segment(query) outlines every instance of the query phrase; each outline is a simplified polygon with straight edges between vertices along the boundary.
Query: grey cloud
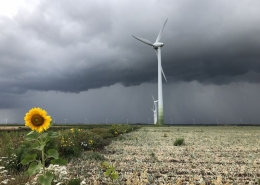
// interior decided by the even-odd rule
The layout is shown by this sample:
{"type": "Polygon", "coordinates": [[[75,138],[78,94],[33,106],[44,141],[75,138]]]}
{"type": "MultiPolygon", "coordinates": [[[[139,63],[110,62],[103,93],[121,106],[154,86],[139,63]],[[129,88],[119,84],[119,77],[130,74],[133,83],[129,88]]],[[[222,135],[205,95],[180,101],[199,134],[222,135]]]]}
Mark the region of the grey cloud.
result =
{"type": "Polygon", "coordinates": [[[73,2],[69,1],[42,1],[32,12],[21,9],[13,19],[1,17],[0,57],[1,69],[0,78],[6,82],[2,84],[3,89],[10,92],[19,93],[29,90],[75,92],[79,92],[120,83],[127,86],[139,85],[143,83],[152,83],[157,81],[157,65],[156,56],[152,48],[134,39],[131,34],[154,41],[165,19],[169,18],[163,34],[162,41],[166,44],[162,49],[162,65],[170,83],[196,81],[206,84],[228,84],[234,82],[246,82],[259,83],[259,75],[260,71],[259,56],[260,43],[259,39],[260,27],[258,23],[260,18],[257,8],[258,2],[254,1],[247,2],[228,1],[190,1],[174,2],[170,1],[160,2],[143,2],[137,5],[133,2],[128,1],[116,3],[112,1],[106,3],[86,1],[73,2]],[[155,14],[158,9],[163,10],[155,14]]]}

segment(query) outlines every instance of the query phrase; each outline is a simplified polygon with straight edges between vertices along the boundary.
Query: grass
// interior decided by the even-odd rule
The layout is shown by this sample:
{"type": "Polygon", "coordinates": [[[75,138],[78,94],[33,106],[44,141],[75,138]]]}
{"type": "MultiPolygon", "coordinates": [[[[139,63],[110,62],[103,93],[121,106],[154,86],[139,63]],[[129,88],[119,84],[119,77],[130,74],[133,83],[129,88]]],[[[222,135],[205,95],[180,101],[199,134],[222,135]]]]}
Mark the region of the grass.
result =
{"type": "Polygon", "coordinates": [[[174,142],[174,146],[179,146],[184,145],[184,138],[176,138],[174,142]]]}

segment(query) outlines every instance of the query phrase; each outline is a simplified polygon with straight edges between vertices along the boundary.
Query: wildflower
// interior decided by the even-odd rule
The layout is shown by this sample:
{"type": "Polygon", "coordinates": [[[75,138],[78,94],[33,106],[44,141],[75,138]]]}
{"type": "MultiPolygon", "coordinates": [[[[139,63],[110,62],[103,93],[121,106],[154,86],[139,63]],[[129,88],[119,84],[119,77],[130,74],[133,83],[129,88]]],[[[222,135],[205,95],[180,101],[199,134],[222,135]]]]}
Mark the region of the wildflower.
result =
{"type": "Polygon", "coordinates": [[[82,185],[86,185],[87,184],[85,179],[79,184],[82,185]]]}
{"type": "Polygon", "coordinates": [[[7,179],[5,179],[5,180],[0,183],[2,184],[6,184],[10,181],[7,179]]]}
{"type": "Polygon", "coordinates": [[[81,142],[81,146],[86,147],[87,147],[87,143],[83,142],[81,142]]]}
{"type": "Polygon", "coordinates": [[[92,142],[94,141],[90,140],[88,142],[90,145],[94,143],[92,142]]]}
{"type": "Polygon", "coordinates": [[[31,129],[36,131],[40,133],[46,130],[50,127],[50,123],[52,119],[51,118],[47,113],[46,111],[38,107],[39,108],[33,108],[27,113],[26,114],[24,118],[25,122],[25,125],[31,128],[31,129]]]}

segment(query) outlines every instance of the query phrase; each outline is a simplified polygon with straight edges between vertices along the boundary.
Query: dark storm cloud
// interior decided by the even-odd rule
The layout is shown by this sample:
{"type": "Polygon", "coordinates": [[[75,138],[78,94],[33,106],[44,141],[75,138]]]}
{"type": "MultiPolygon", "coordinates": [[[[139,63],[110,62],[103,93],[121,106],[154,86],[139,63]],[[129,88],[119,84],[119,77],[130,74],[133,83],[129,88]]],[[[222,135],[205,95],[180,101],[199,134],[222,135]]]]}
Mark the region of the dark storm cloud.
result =
{"type": "Polygon", "coordinates": [[[227,84],[233,82],[246,82],[259,83],[260,65],[260,28],[259,24],[260,20],[259,1],[207,1],[203,0],[195,1],[146,1],[137,3],[130,1],[108,1],[104,2],[94,1],[51,1],[47,0],[41,2],[32,12],[25,9],[19,10],[13,19],[5,17],[0,17],[0,73],[1,91],[16,94],[24,93],[28,90],[75,92],[79,92],[120,83],[127,86],[139,85],[146,82],[151,83],[156,82],[157,76],[157,61],[155,53],[152,48],[134,39],[131,34],[154,41],[165,20],[169,18],[164,31],[162,39],[166,46],[162,48],[162,64],[169,82],[196,81],[207,84],[227,84]]]}

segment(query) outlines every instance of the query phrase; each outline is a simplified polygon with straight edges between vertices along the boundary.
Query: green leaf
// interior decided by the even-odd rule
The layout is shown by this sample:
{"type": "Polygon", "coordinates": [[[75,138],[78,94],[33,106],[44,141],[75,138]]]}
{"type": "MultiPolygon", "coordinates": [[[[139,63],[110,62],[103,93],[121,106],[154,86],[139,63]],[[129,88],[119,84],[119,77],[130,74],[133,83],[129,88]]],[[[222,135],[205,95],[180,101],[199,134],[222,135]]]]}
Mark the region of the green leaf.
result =
{"type": "Polygon", "coordinates": [[[36,131],[30,131],[27,135],[27,136],[32,134],[36,131]]]}
{"type": "Polygon", "coordinates": [[[37,140],[39,136],[39,134],[37,132],[33,131],[29,132],[25,137],[25,140],[30,141],[37,140]]]}
{"type": "Polygon", "coordinates": [[[42,185],[51,185],[51,183],[53,179],[54,175],[52,173],[48,172],[44,175],[46,176],[42,175],[40,175],[38,179],[38,182],[42,185]]]}
{"type": "Polygon", "coordinates": [[[59,154],[58,154],[57,150],[53,149],[49,149],[47,152],[47,158],[49,158],[53,157],[54,159],[58,159],[59,158],[59,154]]]}
{"type": "Polygon", "coordinates": [[[38,137],[41,138],[43,140],[45,140],[47,138],[48,134],[47,132],[43,133],[38,137]]]}
{"type": "Polygon", "coordinates": [[[32,175],[39,172],[41,168],[41,162],[40,162],[37,164],[36,162],[32,162],[29,167],[27,171],[24,173],[27,175],[32,175]]]}
{"type": "Polygon", "coordinates": [[[109,166],[108,162],[105,161],[105,163],[104,161],[102,166],[106,169],[110,167],[109,166]]]}
{"type": "Polygon", "coordinates": [[[111,175],[111,179],[114,180],[118,179],[118,173],[116,172],[112,172],[111,175]]]}
{"type": "Polygon", "coordinates": [[[67,161],[63,159],[58,158],[60,159],[55,159],[51,160],[51,164],[65,165],[67,164],[67,161]]]}
{"type": "Polygon", "coordinates": [[[115,167],[111,166],[110,165],[110,169],[111,171],[115,171],[115,167]]]}
{"type": "Polygon", "coordinates": [[[37,154],[28,155],[30,154],[26,155],[25,157],[21,162],[21,164],[25,165],[35,160],[37,155],[37,154]]]}
{"type": "Polygon", "coordinates": [[[49,132],[49,137],[52,138],[57,138],[59,136],[57,132],[49,132]]]}
{"type": "Polygon", "coordinates": [[[37,142],[32,145],[32,149],[36,149],[37,150],[42,151],[43,149],[46,145],[46,143],[44,142],[41,144],[40,144],[37,142]]]}
{"type": "Polygon", "coordinates": [[[111,170],[108,170],[104,173],[106,177],[109,177],[111,173],[111,170]]]}

